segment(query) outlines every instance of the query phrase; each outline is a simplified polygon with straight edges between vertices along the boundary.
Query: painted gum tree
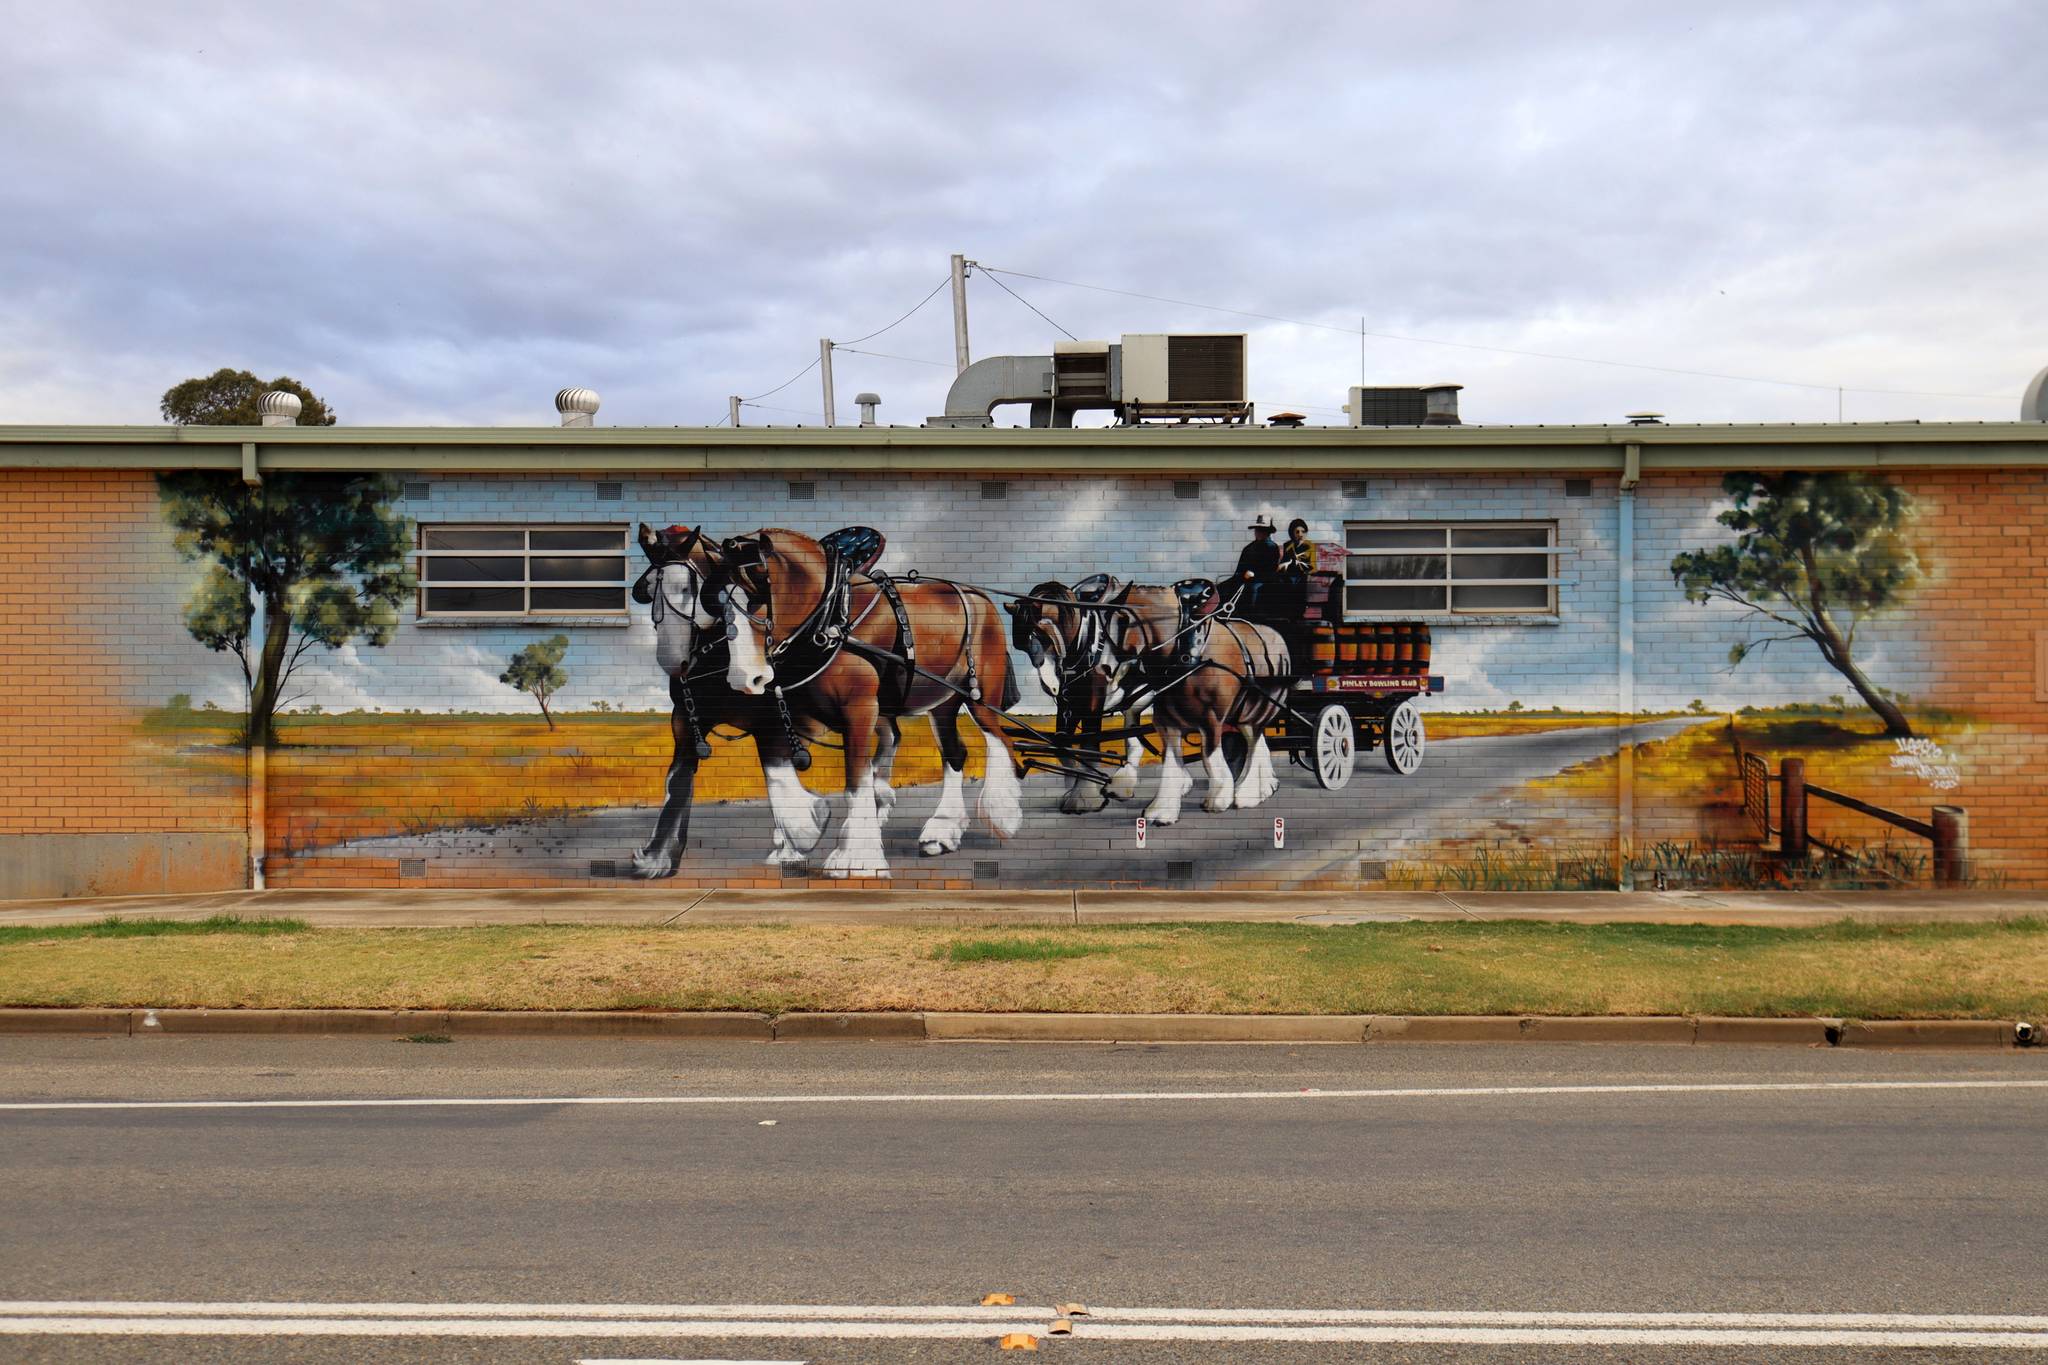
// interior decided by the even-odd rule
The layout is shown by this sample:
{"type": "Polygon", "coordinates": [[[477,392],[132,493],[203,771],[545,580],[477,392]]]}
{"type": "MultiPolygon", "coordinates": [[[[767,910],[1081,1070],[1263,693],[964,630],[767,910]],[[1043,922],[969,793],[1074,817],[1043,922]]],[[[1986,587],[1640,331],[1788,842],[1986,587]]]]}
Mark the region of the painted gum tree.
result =
{"type": "Polygon", "coordinates": [[[1922,579],[1922,567],[1908,536],[1915,509],[1906,491],[1880,478],[1856,472],[1766,474],[1745,472],[1726,475],[1722,487],[1734,504],[1716,519],[1737,533],[1735,543],[1679,553],[1671,562],[1670,571],[1691,602],[1725,601],[1745,609],[1752,624],[1771,632],[1736,643],[1729,652],[1732,666],[1777,642],[1809,640],[1883,721],[1888,736],[1910,736],[1913,730],[1899,705],[1869,679],[1855,658],[1858,629],[1867,619],[1904,599],[1922,579]]]}
{"type": "Polygon", "coordinates": [[[331,649],[353,641],[381,647],[396,632],[399,605],[416,587],[408,561],[412,548],[412,522],[392,508],[401,484],[390,476],[302,472],[268,473],[261,485],[250,486],[234,473],[180,470],[157,475],[161,505],[181,556],[205,564],[204,576],[185,606],[187,631],[210,649],[233,653],[241,664],[249,699],[247,743],[271,743],[275,711],[290,700],[283,693],[304,653],[315,644],[331,649]],[[266,626],[260,650],[251,651],[252,594],[264,603],[266,626]]]}

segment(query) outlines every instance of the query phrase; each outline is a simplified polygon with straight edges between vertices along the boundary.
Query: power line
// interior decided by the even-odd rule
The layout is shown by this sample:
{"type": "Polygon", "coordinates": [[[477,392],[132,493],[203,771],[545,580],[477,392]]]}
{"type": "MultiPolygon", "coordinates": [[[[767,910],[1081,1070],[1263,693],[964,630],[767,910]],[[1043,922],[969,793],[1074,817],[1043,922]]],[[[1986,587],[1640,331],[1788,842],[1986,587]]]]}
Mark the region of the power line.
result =
{"type": "Polygon", "coordinates": [[[886,326],[861,337],[855,338],[849,343],[835,343],[835,349],[849,347],[871,339],[892,329],[908,319],[920,310],[951,283],[950,274],[908,311],[886,326]]]}
{"type": "Polygon", "coordinates": [[[1861,387],[1741,375],[1462,342],[1368,330],[1090,284],[990,266],[977,262],[977,267],[1001,287],[1000,274],[1096,292],[1355,336],[1556,361],[1589,364],[1727,381],[1773,385],[1825,391],[1845,390],[1868,394],[1969,399],[1988,401],[2013,401],[2011,396],[1861,387]]]}
{"type": "Polygon", "coordinates": [[[749,400],[742,400],[742,406],[753,407],[766,411],[788,413],[796,415],[816,417],[822,420],[823,412],[815,410],[803,410],[759,403],[749,400]]]}
{"type": "Polygon", "coordinates": [[[752,398],[742,398],[742,404],[752,404],[759,398],[770,397],[793,384],[818,366],[821,358],[814,358],[805,367],[783,383],[752,398]]]}
{"type": "Polygon", "coordinates": [[[855,354],[929,366],[950,370],[954,368],[952,362],[940,362],[914,357],[863,350],[846,344],[834,343],[834,351],[846,351],[855,354]]]}
{"type": "MultiPolygon", "coordinates": [[[[1006,293],[1049,324],[1067,336],[1069,340],[1078,340],[1073,333],[1052,319],[990,272],[988,278],[1006,293]]],[[[986,273],[991,269],[976,262],[977,267],[986,273]]],[[[1001,272],[1014,274],[1020,272],[1001,272]]]]}

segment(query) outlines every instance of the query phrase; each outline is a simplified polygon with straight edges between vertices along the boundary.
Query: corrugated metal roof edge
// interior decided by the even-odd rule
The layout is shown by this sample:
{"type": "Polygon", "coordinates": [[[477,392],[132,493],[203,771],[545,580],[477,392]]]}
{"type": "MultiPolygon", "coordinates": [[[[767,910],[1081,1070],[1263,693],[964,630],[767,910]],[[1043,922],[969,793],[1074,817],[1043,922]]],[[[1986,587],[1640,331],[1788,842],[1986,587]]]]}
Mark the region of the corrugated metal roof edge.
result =
{"type": "Polygon", "coordinates": [[[1972,422],[1614,426],[1476,426],[1396,428],[1105,428],[1081,430],[896,428],[560,428],[0,426],[0,468],[240,468],[243,445],[254,445],[260,467],[276,469],[458,469],[488,471],[825,469],[1040,471],[1189,471],[1267,469],[1621,470],[1627,446],[1637,446],[1645,471],[1791,464],[1809,467],[2048,467],[2048,423],[1972,422]]]}

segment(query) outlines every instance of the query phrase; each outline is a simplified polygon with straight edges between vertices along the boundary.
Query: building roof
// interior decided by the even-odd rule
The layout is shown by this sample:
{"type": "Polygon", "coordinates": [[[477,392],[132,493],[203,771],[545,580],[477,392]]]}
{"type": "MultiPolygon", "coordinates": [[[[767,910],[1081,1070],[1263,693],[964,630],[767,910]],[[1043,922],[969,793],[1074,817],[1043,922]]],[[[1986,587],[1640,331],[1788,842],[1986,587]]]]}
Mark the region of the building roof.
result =
{"type": "Polygon", "coordinates": [[[2048,422],[1820,424],[1348,427],[1156,426],[1087,428],[761,427],[756,428],[0,426],[0,468],[171,468],[570,472],[828,470],[1163,473],[1287,471],[1360,473],[1376,470],[1637,472],[1753,468],[2048,468],[2048,422]]]}

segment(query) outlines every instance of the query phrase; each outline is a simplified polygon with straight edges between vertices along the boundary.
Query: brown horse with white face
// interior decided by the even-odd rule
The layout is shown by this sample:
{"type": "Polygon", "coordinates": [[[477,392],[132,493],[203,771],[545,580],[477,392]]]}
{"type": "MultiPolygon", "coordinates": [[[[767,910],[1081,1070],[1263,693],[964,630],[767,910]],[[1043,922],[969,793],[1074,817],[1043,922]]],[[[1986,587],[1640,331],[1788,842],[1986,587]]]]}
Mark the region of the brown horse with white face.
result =
{"type": "Polygon", "coordinates": [[[992,600],[977,590],[939,581],[909,581],[894,585],[903,617],[876,580],[858,572],[844,579],[844,615],[829,610],[833,567],[819,541],[793,531],[769,528],[726,541],[705,553],[714,573],[706,593],[725,617],[730,655],[727,678],[732,691],[751,698],[782,693],[794,728],[807,739],[834,731],[845,740],[847,804],[840,845],[827,858],[825,872],[834,877],[888,877],[881,832],[896,801],[890,782],[900,717],[929,715],[946,768],[940,802],[918,836],[922,852],[931,856],[958,849],[966,827],[963,780],[966,751],[957,731],[957,715],[965,706],[985,740],[985,771],[979,810],[998,837],[1007,838],[1022,826],[1021,766],[985,696],[997,696],[1006,708],[1018,699],[999,613],[992,600]]]}
{"type": "Polygon", "coordinates": [[[1150,703],[1162,753],[1160,785],[1145,814],[1151,822],[1165,826],[1179,820],[1182,798],[1194,783],[1181,761],[1182,739],[1188,732],[1200,735],[1209,790],[1203,808],[1212,811],[1256,806],[1271,796],[1279,786],[1263,730],[1280,712],[1278,699],[1293,676],[1288,643],[1271,627],[1217,617],[1198,627],[1183,618],[1175,588],[1133,588],[1121,599],[1129,609],[1117,629],[1117,653],[1127,662],[1119,668],[1117,699],[1142,685],[1155,690],[1150,703]],[[1222,750],[1224,731],[1235,728],[1243,738],[1247,755],[1242,774],[1234,776],[1222,750]],[[1199,648],[1193,648],[1197,630],[1207,633],[1199,648]]]}
{"type": "MultiPolygon", "coordinates": [[[[1011,645],[1030,659],[1043,689],[1056,700],[1055,733],[1071,745],[1083,731],[1099,732],[1114,697],[1122,698],[1112,679],[1119,659],[1115,651],[1116,625],[1124,613],[1101,606],[1106,599],[1127,600],[1132,594],[1169,593],[1170,589],[1129,588],[1109,574],[1097,574],[1072,586],[1054,580],[1036,585],[1027,596],[1004,606],[1012,618],[1011,645]]],[[[1140,712],[1130,708],[1124,711],[1124,762],[1108,779],[1073,775],[1059,807],[1066,814],[1087,813],[1102,809],[1111,797],[1124,801],[1135,795],[1143,744],[1136,734],[1140,712]]]]}

